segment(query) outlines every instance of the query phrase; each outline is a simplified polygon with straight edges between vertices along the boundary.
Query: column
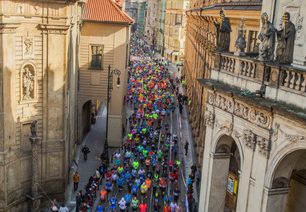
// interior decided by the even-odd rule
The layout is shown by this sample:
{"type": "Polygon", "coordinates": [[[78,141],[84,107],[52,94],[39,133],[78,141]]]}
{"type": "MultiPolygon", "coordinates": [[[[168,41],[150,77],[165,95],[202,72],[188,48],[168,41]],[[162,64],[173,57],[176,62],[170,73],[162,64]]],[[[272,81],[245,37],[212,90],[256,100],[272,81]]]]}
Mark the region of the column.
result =
{"type": "Polygon", "coordinates": [[[215,154],[211,154],[212,160],[212,166],[211,179],[208,204],[207,206],[208,210],[206,211],[215,212],[219,212],[224,210],[225,202],[225,198],[227,182],[228,174],[230,159],[230,154],[228,153],[213,153],[215,154]]]}
{"type": "Polygon", "coordinates": [[[39,161],[38,161],[40,146],[40,138],[35,136],[36,137],[33,136],[29,138],[29,139],[31,143],[32,151],[32,177],[31,194],[26,196],[29,202],[29,207],[30,211],[35,212],[40,210],[40,200],[42,196],[38,194],[39,178],[39,169],[38,165],[39,161]]]}
{"type": "Polygon", "coordinates": [[[264,212],[284,212],[285,210],[286,202],[289,190],[288,188],[265,188],[264,191],[264,198],[267,199],[266,208],[266,209],[261,210],[264,212]]]}

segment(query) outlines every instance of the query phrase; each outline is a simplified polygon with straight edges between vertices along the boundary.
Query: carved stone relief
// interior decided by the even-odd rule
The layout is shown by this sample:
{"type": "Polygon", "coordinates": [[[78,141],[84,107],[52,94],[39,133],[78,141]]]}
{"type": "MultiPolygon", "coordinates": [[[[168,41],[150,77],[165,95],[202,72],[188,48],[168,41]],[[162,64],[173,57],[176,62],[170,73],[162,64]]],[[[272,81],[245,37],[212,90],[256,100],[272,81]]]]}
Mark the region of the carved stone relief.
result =
{"type": "Polygon", "coordinates": [[[215,123],[215,127],[220,130],[224,130],[228,135],[232,135],[231,134],[233,130],[233,124],[229,121],[227,121],[220,123],[216,120],[215,123]]]}
{"type": "Polygon", "coordinates": [[[271,115],[266,112],[259,110],[256,109],[242,102],[238,101],[231,97],[220,95],[222,94],[215,94],[211,92],[208,95],[208,104],[210,104],[221,109],[230,113],[232,113],[253,123],[265,128],[269,128],[271,125],[272,119],[271,115]]]}
{"type": "Polygon", "coordinates": [[[271,149],[271,142],[267,139],[264,138],[260,136],[256,136],[256,140],[258,148],[259,153],[260,153],[267,157],[269,156],[269,153],[271,149]]]}
{"type": "Polygon", "coordinates": [[[269,139],[267,139],[258,135],[255,134],[255,133],[248,129],[246,129],[241,133],[234,129],[233,136],[239,139],[241,143],[243,143],[254,151],[257,145],[258,152],[262,154],[266,157],[268,157],[271,149],[271,145],[269,139]]]}
{"type": "Polygon", "coordinates": [[[23,41],[23,58],[26,59],[33,59],[34,57],[34,38],[32,37],[25,37],[23,41]]]}
{"type": "Polygon", "coordinates": [[[248,147],[252,149],[253,150],[255,150],[256,142],[256,135],[250,130],[246,129],[242,131],[244,132],[243,133],[239,133],[239,132],[235,130],[233,134],[237,138],[248,147]]]}
{"type": "Polygon", "coordinates": [[[35,98],[36,80],[36,74],[33,66],[29,64],[27,65],[25,65],[21,71],[21,100],[24,101],[34,100],[35,98]]]}
{"type": "Polygon", "coordinates": [[[215,119],[214,113],[210,111],[206,111],[204,117],[204,121],[206,126],[208,126],[212,127],[214,125],[215,119]]]}
{"type": "Polygon", "coordinates": [[[287,140],[291,143],[304,142],[306,142],[306,137],[303,135],[293,134],[289,134],[285,132],[281,129],[280,130],[280,125],[279,123],[275,123],[274,128],[273,137],[273,141],[276,142],[280,136],[280,133],[282,133],[287,140]]]}

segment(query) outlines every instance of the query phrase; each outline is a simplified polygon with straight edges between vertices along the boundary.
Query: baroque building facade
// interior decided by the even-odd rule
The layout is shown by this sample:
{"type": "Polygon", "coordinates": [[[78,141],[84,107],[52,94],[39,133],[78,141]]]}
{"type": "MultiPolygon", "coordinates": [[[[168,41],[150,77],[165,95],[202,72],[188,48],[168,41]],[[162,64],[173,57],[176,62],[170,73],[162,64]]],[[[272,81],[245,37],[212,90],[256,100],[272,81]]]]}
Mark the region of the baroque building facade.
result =
{"type": "Polygon", "coordinates": [[[191,122],[197,151],[198,163],[202,168],[202,180],[200,198],[199,211],[219,212],[224,211],[261,211],[265,212],[280,211],[291,212],[304,210],[305,206],[304,202],[306,187],[305,175],[306,161],[305,155],[306,149],[306,112],[305,103],[306,67],[304,62],[305,54],[304,50],[305,36],[303,23],[306,7],[304,1],[270,1],[266,0],[260,1],[246,1],[225,2],[221,1],[190,1],[191,8],[187,13],[188,18],[186,48],[186,56],[184,72],[187,82],[187,92],[191,102],[189,109],[191,122]],[[286,54],[292,54],[292,60],[282,60],[286,54]],[[289,38],[293,45],[287,48],[284,44],[284,38],[288,44],[289,38]],[[272,59],[268,59],[266,55],[271,49],[272,59]],[[261,38],[263,33],[267,38],[264,43],[261,38]],[[270,34],[266,33],[271,30],[270,34]]]}
{"type": "MultiPolygon", "coordinates": [[[[2,48],[0,54],[0,139],[0,211],[28,211],[27,201],[43,192],[60,200],[65,197],[65,187],[70,177],[70,165],[75,152],[77,136],[76,127],[77,119],[76,115],[77,107],[77,71],[79,28],[82,1],[53,0],[39,1],[16,1],[6,0],[0,2],[1,17],[0,30],[0,40],[2,48]],[[29,139],[32,135],[31,143],[29,139]]],[[[32,207],[28,210],[35,211],[32,207]]]]}

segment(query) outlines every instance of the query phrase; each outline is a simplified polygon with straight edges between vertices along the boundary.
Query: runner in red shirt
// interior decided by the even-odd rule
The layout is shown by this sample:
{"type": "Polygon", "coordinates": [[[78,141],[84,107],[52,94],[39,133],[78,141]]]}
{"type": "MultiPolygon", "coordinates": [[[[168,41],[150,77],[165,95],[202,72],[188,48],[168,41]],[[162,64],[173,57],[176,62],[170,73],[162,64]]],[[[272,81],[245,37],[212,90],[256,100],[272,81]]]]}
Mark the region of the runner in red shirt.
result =
{"type": "Polygon", "coordinates": [[[147,212],[147,204],[142,202],[139,206],[139,212],[147,212]]]}

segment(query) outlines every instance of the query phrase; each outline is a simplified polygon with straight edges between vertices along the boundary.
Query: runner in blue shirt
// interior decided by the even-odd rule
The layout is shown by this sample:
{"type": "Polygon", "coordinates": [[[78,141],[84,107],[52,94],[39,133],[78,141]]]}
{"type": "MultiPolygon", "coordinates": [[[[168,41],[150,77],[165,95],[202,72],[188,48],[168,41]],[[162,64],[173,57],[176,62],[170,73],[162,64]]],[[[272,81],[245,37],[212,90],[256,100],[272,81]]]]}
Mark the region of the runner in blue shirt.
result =
{"type": "Polygon", "coordinates": [[[115,212],[117,205],[117,199],[114,195],[113,197],[111,197],[109,201],[110,203],[110,210],[114,210],[115,212]]]}

